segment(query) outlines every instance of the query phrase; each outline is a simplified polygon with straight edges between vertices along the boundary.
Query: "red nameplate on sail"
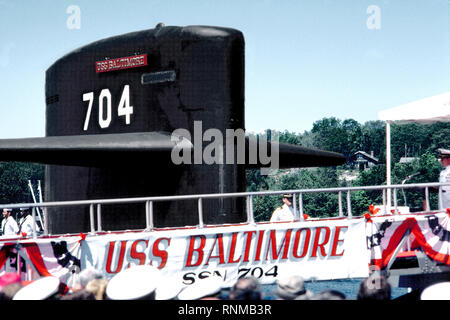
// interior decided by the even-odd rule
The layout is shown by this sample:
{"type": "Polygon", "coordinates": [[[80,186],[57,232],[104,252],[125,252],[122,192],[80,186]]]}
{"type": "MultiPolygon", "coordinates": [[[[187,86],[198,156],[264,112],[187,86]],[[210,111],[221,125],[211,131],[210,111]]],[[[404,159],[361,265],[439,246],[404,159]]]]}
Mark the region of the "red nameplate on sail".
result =
{"type": "Polygon", "coordinates": [[[96,69],[96,73],[106,72],[126,69],[145,66],[147,65],[147,54],[138,55],[126,57],[112,59],[100,61],[97,61],[95,65],[96,69]]]}

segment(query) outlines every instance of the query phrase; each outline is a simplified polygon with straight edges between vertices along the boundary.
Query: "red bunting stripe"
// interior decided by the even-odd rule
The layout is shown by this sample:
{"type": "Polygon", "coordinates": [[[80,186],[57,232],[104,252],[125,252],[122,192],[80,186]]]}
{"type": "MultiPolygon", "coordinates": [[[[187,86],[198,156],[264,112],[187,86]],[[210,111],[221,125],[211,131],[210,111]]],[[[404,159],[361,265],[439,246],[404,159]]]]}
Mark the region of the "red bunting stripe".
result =
{"type": "Polygon", "coordinates": [[[425,254],[434,260],[445,264],[450,266],[450,255],[439,252],[433,249],[433,248],[427,241],[416,219],[412,218],[407,218],[404,222],[399,225],[391,236],[387,247],[383,250],[381,259],[372,259],[371,263],[376,266],[382,268],[386,267],[393,255],[396,248],[397,248],[406,232],[410,230],[412,235],[415,237],[415,241],[413,241],[412,247],[419,247],[424,250],[425,254]]]}
{"type": "Polygon", "coordinates": [[[28,244],[23,244],[31,261],[41,276],[53,276],[48,271],[42,258],[42,255],[37,244],[35,243],[26,243],[28,244]]]}

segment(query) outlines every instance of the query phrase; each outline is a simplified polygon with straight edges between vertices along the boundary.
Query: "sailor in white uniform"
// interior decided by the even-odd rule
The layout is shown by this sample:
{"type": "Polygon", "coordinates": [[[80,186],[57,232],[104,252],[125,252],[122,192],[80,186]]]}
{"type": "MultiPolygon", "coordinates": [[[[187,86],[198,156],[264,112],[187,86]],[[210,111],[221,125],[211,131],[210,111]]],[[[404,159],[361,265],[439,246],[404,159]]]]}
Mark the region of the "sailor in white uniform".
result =
{"type": "MultiPolygon", "coordinates": [[[[438,149],[438,150],[440,154],[440,160],[442,165],[444,169],[442,170],[440,174],[439,181],[441,183],[445,183],[450,182],[450,150],[444,149],[438,149]]],[[[442,189],[442,199],[440,199],[439,204],[443,203],[442,204],[442,209],[450,208],[450,185],[448,186],[443,186],[442,189]]]]}
{"type": "Polygon", "coordinates": [[[1,225],[2,236],[8,236],[17,235],[17,234],[19,230],[17,223],[13,217],[11,215],[11,211],[13,210],[4,207],[3,212],[3,219],[1,225]]]}
{"type": "Polygon", "coordinates": [[[24,235],[31,236],[33,233],[33,223],[35,226],[35,232],[39,234],[39,228],[35,221],[33,219],[32,215],[29,214],[29,208],[20,208],[19,218],[19,232],[24,233],[26,234],[24,235]]]}
{"type": "Polygon", "coordinates": [[[286,221],[294,221],[295,219],[295,213],[293,207],[292,208],[293,202],[293,196],[290,194],[284,194],[282,198],[283,204],[282,206],[275,209],[270,220],[270,222],[286,221]]]}

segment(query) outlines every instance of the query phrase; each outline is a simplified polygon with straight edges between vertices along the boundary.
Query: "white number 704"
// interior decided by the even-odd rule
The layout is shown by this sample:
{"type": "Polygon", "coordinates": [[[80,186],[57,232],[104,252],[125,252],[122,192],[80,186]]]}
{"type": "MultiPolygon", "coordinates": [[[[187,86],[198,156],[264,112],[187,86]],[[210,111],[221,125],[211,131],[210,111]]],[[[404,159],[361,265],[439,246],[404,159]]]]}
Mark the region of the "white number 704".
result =
{"type": "MultiPolygon", "coordinates": [[[[100,128],[108,128],[111,122],[112,112],[111,93],[109,89],[102,89],[99,96],[98,109],[98,121],[100,128]],[[106,115],[104,115],[104,109],[106,106],[106,115]]],[[[130,105],[130,92],[129,85],[125,85],[122,92],[117,111],[118,116],[125,116],[125,122],[127,125],[130,124],[131,114],[133,114],[133,106],[130,105]]],[[[87,101],[89,102],[83,129],[85,131],[87,131],[91,114],[94,98],[94,92],[83,93],[83,101],[87,101]]]]}

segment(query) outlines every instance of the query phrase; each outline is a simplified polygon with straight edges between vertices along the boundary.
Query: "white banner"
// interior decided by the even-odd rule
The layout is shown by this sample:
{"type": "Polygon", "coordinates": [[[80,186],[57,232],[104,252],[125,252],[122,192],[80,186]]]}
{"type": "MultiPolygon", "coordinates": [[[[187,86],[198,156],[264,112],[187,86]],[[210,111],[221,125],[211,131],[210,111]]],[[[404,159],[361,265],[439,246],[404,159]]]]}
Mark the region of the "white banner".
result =
{"type": "Polygon", "coordinates": [[[143,264],[151,264],[157,267],[166,275],[177,279],[184,284],[189,285],[200,279],[214,275],[221,276],[226,284],[233,285],[238,278],[251,275],[260,279],[261,283],[272,283],[284,275],[300,274],[305,280],[322,280],[361,277],[368,277],[369,253],[366,245],[365,224],[364,219],[349,220],[340,219],[289,223],[280,223],[249,225],[232,225],[199,229],[195,228],[139,233],[130,233],[88,237],[82,244],[82,267],[93,267],[103,271],[109,278],[132,265],[143,264]]]}
{"type": "Polygon", "coordinates": [[[91,267],[101,270],[108,279],[133,265],[150,264],[159,268],[164,275],[182,284],[189,285],[199,280],[213,275],[222,277],[225,286],[234,284],[239,277],[254,276],[264,284],[273,283],[281,276],[299,274],[306,280],[324,280],[361,277],[367,277],[369,272],[370,252],[367,248],[366,237],[365,218],[361,219],[334,219],[287,223],[264,223],[253,225],[243,224],[220,226],[210,226],[203,228],[186,228],[155,230],[148,232],[135,232],[111,233],[99,235],[71,235],[37,239],[11,239],[0,243],[0,267],[2,271],[11,271],[17,267],[17,249],[20,254],[39,276],[53,275],[58,277],[65,283],[70,286],[80,270],[91,267]]]}

